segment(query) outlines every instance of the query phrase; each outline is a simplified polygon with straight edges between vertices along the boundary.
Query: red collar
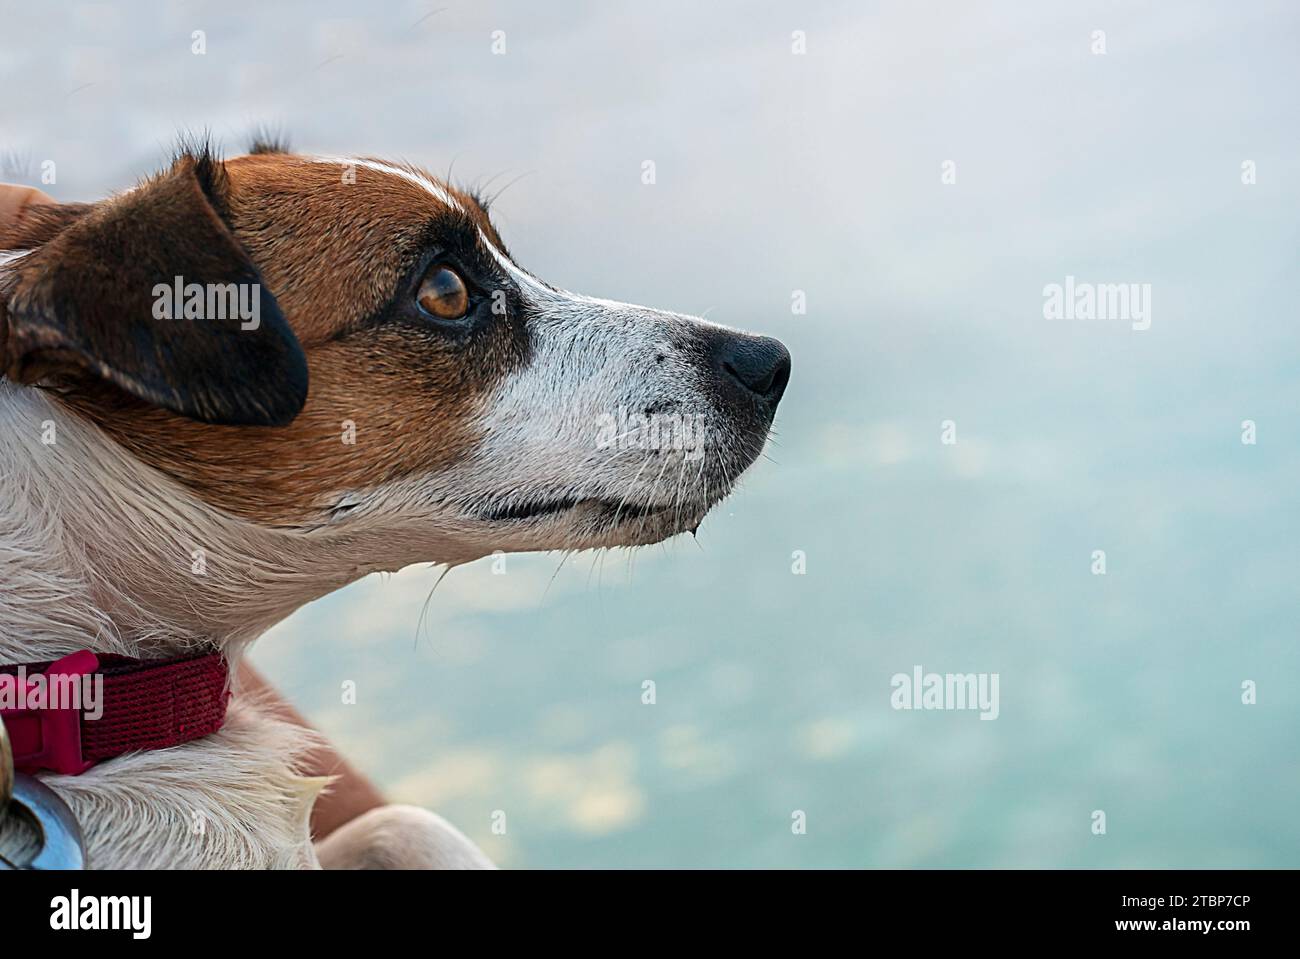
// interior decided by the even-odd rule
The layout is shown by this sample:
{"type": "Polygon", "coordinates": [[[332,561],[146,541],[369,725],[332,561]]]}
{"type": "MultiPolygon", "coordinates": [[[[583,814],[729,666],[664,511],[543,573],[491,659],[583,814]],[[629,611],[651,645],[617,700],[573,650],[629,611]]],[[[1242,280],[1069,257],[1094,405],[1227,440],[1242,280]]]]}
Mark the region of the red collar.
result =
{"type": "Polygon", "coordinates": [[[94,765],[132,751],[165,749],[211,734],[223,725],[229,693],[227,663],[219,653],[154,660],[141,660],[81,651],[51,663],[0,666],[0,715],[12,745],[15,767],[23,772],[46,771],[78,776],[94,765]],[[74,686],[80,687],[79,694],[70,692],[74,686]]]}

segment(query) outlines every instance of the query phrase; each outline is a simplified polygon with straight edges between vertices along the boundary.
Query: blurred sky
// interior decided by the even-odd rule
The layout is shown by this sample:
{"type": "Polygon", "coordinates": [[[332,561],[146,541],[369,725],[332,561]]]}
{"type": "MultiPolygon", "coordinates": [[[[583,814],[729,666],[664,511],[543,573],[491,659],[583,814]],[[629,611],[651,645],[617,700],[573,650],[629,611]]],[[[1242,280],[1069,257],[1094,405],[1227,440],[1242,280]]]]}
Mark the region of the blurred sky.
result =
{"type": "Polygon", "coordinates": [[[452,571],[420,615],[437,574],[427,567],[367,580],[305,609],[260,642],[255,659],[394,796],[444,813],[507,866],[1300,866],[1298,725],[1300,334],[1296,316],[1300,10],[1292,3],[417,3],[326,3],[0,4],[0,179],[37,182],[43,160],[57,161],[56,197],[93,200],[158,167],[179,130],[209,130],[234,155],[256,124],[282,128],[301,151],[387,155],[507,188],[492,213],[518,261],[567,288],[689,312],[782,337],[795,358],[774,446],[698,537],[623,555],[509,558],[504,576],[482,563],[452,571]],[[1000,674],[1001,716],[891,710],[889,678],[920,663],[926,670],[1000,674]],[[1044,320],[1043,287],[1066,279],[1152,285],[1152,323],[1044,320]],[[356,680],[361,702],[341,706],[340,683],[356,680]],[[1090,574],[1092,550],[1107,550],[1107,575],[1090,574]],[[1245,679],[1259,682],[1258,705],[1240,703],[1245,679]],[[808,314],[791,314],[791,291],[807,291],[808,314]],[[1258,423],[1258,444],[1240,443],[1242,420],[1258,423]],[[940,444],[940,422],[957,423],[957,445],[940,444]],[[807,812],[807,835],[791,834],[791,811],[807,812]],[[1107,835],[1089,831],[1095,809],[1107,811],[1107,835]],[[643,680],[657,682],[657,704],[641,705],[643,680]],[[791,54],[792,30],[806,31],[807,54],[791,54]],[[807,553],[807,574],[791,575],[792,551],[807,553]],[[191,54],[192,31],[206,31],[206,55],[191,54]],[[1106,55],[1092,54],[1093,30],[1105,30],[1106,55]],[[505,31],[506,55],[492,54],[492,31],[505,31]],[[656,162],[657,183],[640,182],[645,159],[656,162]],[[495,810],[507,813],[506,835],[490,831],[495,810]],[[945,160],[956,163],[956,184],[940,183],[945,160]]]}

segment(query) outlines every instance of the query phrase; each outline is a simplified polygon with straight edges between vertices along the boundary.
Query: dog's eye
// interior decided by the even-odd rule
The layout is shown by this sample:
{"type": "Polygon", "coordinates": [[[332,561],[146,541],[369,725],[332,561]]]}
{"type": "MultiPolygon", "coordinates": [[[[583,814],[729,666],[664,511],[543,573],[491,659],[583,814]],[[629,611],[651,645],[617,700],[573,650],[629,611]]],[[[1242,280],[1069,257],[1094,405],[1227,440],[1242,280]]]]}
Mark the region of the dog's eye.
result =
{"type": "Polygon", "coordinates": [[[467,287],[460,275],[446,265],[435,265],[425,274],[417,294],[417,301],[420,307],[434,317],[447,320],[461,319],[469,310],[469,295],[467,287]]]}

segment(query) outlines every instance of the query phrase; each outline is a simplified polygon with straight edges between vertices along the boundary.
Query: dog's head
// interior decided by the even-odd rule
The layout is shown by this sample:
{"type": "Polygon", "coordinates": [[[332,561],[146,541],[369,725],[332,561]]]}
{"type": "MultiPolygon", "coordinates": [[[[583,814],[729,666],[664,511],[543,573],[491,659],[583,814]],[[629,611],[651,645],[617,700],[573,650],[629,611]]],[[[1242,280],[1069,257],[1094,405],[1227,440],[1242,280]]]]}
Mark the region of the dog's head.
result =
{"type": "Polygon", "coordinates": [[[515,265],[481,201],[415,168],[366,159],[321,159],[264,148],[223,163],[201,150],[182,154],[167,171],[124,194],[96,204],[53,205],[29,210],[0,246],[28,252],[9,263],[0,293],[0,362],[11,381],[42,384],[138,458],[178,481],[211,506],[264,526],[312,531],[365,523],[398,531],[408,545],[428,530],[427,560],[461,559],[493,551],[646,544],[695,527],[761,451],[789,375],[789,355],[780,343],[677,314],[577,295],[549,284],[515,265]]]}

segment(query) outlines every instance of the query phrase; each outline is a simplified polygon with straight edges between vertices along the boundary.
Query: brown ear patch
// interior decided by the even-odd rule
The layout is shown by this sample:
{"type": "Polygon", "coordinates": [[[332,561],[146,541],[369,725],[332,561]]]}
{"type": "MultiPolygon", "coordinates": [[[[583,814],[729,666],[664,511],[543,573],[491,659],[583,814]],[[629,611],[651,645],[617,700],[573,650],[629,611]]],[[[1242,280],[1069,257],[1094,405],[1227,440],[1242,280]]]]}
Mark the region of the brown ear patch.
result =
{"type": "Polygon", "coordinates": [[[220,163],[206,156],[182,156],[169,171],[127,194],[89,209],[19,263],[8,296],[4,373],[24,383],[58,371],[87,371],[150,403],[202,422],[230,425],[283,425],[294,419],[306,400],[308,374],[304,352],[253,264],[219,215],[224,178],[220,163]]]}

